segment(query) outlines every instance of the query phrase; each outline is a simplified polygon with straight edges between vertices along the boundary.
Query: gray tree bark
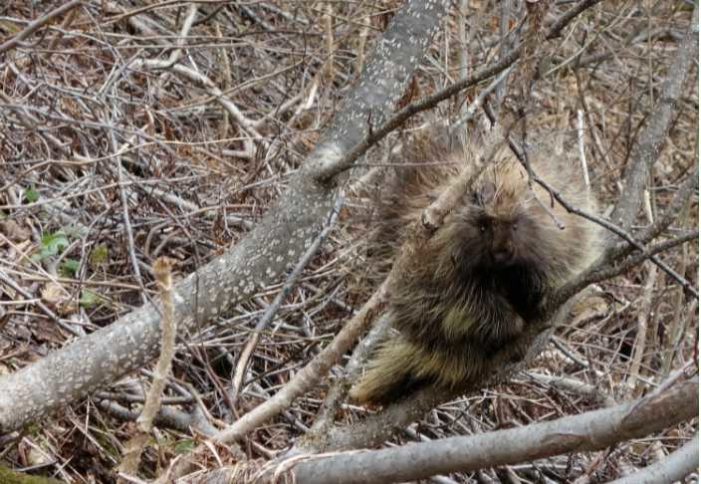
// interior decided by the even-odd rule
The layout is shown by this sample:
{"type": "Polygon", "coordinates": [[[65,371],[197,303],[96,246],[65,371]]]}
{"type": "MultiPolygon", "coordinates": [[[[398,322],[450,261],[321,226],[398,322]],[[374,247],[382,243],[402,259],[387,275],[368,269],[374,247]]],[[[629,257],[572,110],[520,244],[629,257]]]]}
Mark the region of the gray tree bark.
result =
{"type": "Polygon", "coordinates": [[[627,168],[625,176],[623,194],[638,194],[630,197],[622,196],[611,217],[613,222],[627,230],[633,225],[642,203],[642,193],[648,179],[648,174],[662,151],[668,133],[675,115],[680,92],[693,62],[698,58],[698,27],[699,23],[698,4],[696,4],[694,10],[690,27],[683,41],[679,46],[679,54],[667,75],[663,85],[661,95],[654,111],[648,119],[639,141],[634,148],[631,157],[636,161],[627,168]]]}

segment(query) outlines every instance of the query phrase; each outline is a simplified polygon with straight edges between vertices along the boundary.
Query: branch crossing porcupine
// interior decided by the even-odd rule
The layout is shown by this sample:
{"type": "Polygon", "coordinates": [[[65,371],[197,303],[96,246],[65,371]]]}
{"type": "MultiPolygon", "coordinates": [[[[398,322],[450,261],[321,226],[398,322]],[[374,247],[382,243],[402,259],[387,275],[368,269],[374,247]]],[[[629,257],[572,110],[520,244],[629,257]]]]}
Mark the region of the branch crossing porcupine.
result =
{"type": "MultiPolygon", "coordinates": [[[[592,262],[600,252],[597,226],[581,217],[568,212],[544,189],[529,181],[527,171],[506,146],[498,149],[494,157],[428,240],[416,248],[413,261],[389,287],[389,310],[395,330],[381,345],[369,362],[368,369],[351,390],[350,397],[365,404],[389,404],[426,385],[457,389],[478,381],[490,372],[490,360],[498,350],[514,341],[537,315],[540,305],[552,290],[592,262]]],[[[424,136],[405,157],[406,165],[397,167],[379,197],[379,227],[373,242],[376,252],[387,259],[396,254],[409,235],[407,228],[420,219],[423,210],[439,196],[468,163],[474,163],[482,148],[474,143],[461,144],[457,150],[424,136]]],[[[528,153],[531,169],[577,208],[592,212],[594,203],[578,166],[553,153],[544,152],[528,153]]]]}

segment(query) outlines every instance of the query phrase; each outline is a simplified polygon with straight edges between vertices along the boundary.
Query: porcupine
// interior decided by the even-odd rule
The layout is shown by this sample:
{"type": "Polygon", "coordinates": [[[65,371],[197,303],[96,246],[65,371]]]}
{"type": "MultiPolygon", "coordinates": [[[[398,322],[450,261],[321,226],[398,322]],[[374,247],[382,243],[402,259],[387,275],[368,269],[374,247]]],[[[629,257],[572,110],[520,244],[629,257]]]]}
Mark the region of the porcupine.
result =
{"type": "MultiPolygon", "coordinates": [[[[598,255],[599,235],[596,225],[566,210],[552,199],[550,193],[534,183],[530,184],[526,169],[507,147],[503,146],[428,241],[417,248],[413,262],[389,288],[389,310],[395,330],[381,345],[369,363],[367,371],[350,391],[351,399],[366,404],[389,404],[425,385],[458,389],[487,376],[490,370],[490,359],[500,349],[511,343],[536,316],[540,305],[553,289],[586,266],[598,255]]],[[[467,163],[473,163],[482,147],[467,142],[453,149],[447,143],[433,140],[425,136],[416,143],[409,155],[407,165],[398,167],[380,196],[378,235],[375,239],[376,252],[386,257],[398,251],[408,236],[406,228],[420,218],[422,212],[451,182],[467,163]]],[[[565,162],[562,156],[541,151],[529,154],[529,162],[534,172],[574,205],[585,210],[593,210],[594,203],[577,164],[565,162]]]]}

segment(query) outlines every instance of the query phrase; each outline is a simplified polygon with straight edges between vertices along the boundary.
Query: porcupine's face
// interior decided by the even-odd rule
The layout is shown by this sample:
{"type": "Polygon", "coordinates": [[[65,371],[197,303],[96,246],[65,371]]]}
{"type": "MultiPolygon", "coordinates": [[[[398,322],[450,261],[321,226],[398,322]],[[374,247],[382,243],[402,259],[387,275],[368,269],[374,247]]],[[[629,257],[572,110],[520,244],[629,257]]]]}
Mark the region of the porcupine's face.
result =
{"type": "Polygon", "coordinates": [[[466,283],[474,284],[491,291],[496,291],[506,298],[520,315],[529,321],[534,316],[545,289],[549,247],[533,213],[533,208],[524,192],[509,192],[513,187],[502,186],[495,190],[494,185],[487,182],[481,184],[464,209],[456,226],[458,238],[453,257],[453,262],[466,283]]]}
{"type": "Polygon", "coordinates": [[[503,187],[497,188],[492,182],[484,182],[472,194],[463,216],[463,222],[459,232],[461,239],[459,260],[465,269],[470,268],[483,271],[517,268],[528,270],[540,267],[547,255],[541,253],[546,247],[542,240],[536,223],[528,212],[530,205],[522,203],[524,194],[512,192],[513,188],[503,187]]]}

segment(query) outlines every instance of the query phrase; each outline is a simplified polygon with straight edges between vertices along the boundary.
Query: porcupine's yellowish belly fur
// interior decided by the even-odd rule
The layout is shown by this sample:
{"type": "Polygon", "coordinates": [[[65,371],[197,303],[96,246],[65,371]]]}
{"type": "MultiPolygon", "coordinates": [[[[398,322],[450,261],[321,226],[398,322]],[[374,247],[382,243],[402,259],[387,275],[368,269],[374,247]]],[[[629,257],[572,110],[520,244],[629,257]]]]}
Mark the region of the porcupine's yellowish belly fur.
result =
{"type": "Polygon", "coordinates": [[[482,372],[484,368],[483,357],[470,343],[456,348],[430,349],[400,337],[400,339],[391,340],[382,345],[371,362],[369,368],[357,384],[351,389],[350,396],[359,403],[388,400],[392,401],[402,396],[401,386],[407,377],[417,381],[426,380],[439,387],[454,388],[464,385],[482,372]]]}
{"type": "Polygon", "coordinates": [[[473,332],[474,325],[474,316],[470,314],[468,308],[461,306],[455,306],[449,310],[441,322],[441,326],[444,336],[449,340],[454,340],[467,337],[473,332]]]}

